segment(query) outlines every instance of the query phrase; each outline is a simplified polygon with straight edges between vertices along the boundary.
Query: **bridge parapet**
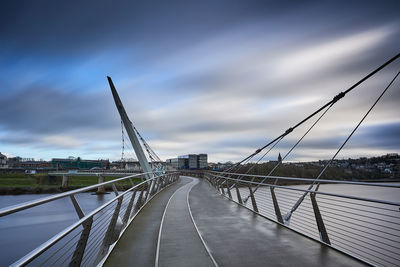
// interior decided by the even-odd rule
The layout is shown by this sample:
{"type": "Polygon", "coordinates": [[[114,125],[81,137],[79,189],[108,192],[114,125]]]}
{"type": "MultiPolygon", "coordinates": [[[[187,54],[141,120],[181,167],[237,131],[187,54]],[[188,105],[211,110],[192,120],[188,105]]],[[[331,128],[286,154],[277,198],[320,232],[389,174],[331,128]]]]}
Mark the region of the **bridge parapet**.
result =
{"type": "Polygon", "coordinates": [[[179,170],[180,175],[184,176],[188,176],[200,178],[204,178],[206,173],[209,172],[206,170],[179,170]]]}
{"type": "Polygon", "coordinates": [[[392,184],[355,182],[332,180],[320,180],[316,184],[314,179],[252,175],[236,173],[216,172],[210,171],[205,173],[205,177],[216,190],[225,197],[239,204],[264,217],[315,240],[369,264],[387,266],[400,266],[400,202],[362,197],[355,195],[340,194],[329,191],[320,191],[320,184],[344,184],[349,187],[354,185],[355,193],[360,186],[370,189],[379,188],[389,188],[398,192],[400,184],[392,184]],[[304,189],[304,184],[313,184],[312,188],[304,189]]]}
{"type": "Polygon", "coordinates": [[[145,178],[146,173],[137,174],[131,175],[79,189],[54,195],[5,208],[0,209],[0,217],[6,216],[63,198],[69,197],[71,200],[79,219],[71,225],[11,265],[14,266],[23,266],[30,264],[37,266],[48,265],[55,266],[67,265],[72,266],[94,266],[103,262],[130,223],[138,213],[150,200],[155,195],[163,189],[177,180],[179,176],[177,171],[159,175],[135,185],[131,178],[145,178]],[[88,192],[103,187],[111,185],[114,193],[116,196],[101,206],[90,212],[85,214],[82,210],[75,196],[80,193],[88,192]],[[123,191],[117,190],[121,183],[128,180],[132,186],[127,190],[123,191]]]}

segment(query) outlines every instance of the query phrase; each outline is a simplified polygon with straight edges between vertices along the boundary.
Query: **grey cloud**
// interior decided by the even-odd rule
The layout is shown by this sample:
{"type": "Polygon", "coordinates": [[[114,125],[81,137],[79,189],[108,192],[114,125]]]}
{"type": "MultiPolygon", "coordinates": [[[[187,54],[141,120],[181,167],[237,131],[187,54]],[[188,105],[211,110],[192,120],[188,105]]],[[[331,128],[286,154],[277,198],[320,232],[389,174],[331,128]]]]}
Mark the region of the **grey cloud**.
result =
{"type": "MultiPolygon", "coordinates": [[[[297,122],[397,52],[400,37],[397,1],[366,2],[362,1],[346,1],[346,9],[339,2],[293,1],[196,1],[148,2],[130,1],[114,2],[104,0],[94,3],[89,2],[20,1],[6,3],[0,13],[0,41],[4,47],[1,57],[0,69],[4,70],[0,102],[0,128],[15,135],[0,138],[0,142],[10,144],[38,144],[50,146],[43,141],[46,136],[65,135],[83,141],[77,150],[94,150],[116,155],[120,138],[119,118],[105,80],[92,84],[101,75],[112,74],[126,108],[135,124],[150,143],[183,143],[187,147],[159,152],[164,154],[183,153],[190,149],[231,157],[221,160],[240,159],[297,122]],[[347,58],[335,61],[312,72],[296,76],[291,72],[279,77],[274,71],[284,57],[314,46],[384,27],[394,29],[388,37],[360,52],[354,52],[347,58]],[[30,71],[52,69],[58,70],[36,78],[30,71]],[[311,101],[290,106],[278,106],[298,99],[311,101]],[[26,75],[27,79],[14,79],[26,75]],[[110,142],[101,145],[95,142],[110,142]]],[[[356,93],[345,98],[322,123],[322,130],[314,132],[299,148],[308,149],[336,149],[346,131],[370,105],[375,93],[399,67],[398,63],[356,93]],[[329,132],[336,125],[337,131],[329,132]]],[[[400,148],[394,134],[389,136],[375,128],[361,131],[354,139],[353,147],[360,147],[373,141],[374,146],[384,149],[400,148]],[[386,138],[377,139],[380,134],[386,138]]],[[[400,94],[397,85],[375,109],[371,122],[397,119],[400,94]]],[[[293,137],[276,148],[280,151],[291,147],[293,137]]],[[[381,128],[397,134],[396,128],[381,128]]],[[[70,141],[71,147],[79,143],[70,141]]]]}
{"type": "Polygon", "coordinates": [[[0,105],[2,108],[0,115],[0,124],[5,130],[14,131],[26,131],[43,134],[72,132],[76,129],[82,130],[86,128],[94,128],[100,130],[114,125],[114,114],[109,111],[114,111],[109,97],[102,94],[89,94],[69,93],[36,85],[5,97],[0,100],[0,105]]]}
{"type": "MultiPolygon", "coordinates": [[[[1,39],[11,46],[20,46],[33,51],[54,52],[60,51],[83,54],[93,50],[97,51],[111,45],[122,46],[132,46],[149,55],[153,53],[160,54],[161,50],[173,51],[178,41],[182,44],[197,42],[211,35],[217,35],[222,31],[253,21],[269,18],[279,22],[277,28],[284,23],[296,27],[301,24],[315,27],[315,23],[304,18],[311,16],[323,22],[321,25],[331,25],[331,21],[339,17],[352,25],[367,25],[372,23],[390,21],[399,6],[398,1],[382,1],[378,3],[361,1],[346,1],[346,8],[341,8],[341,4],[336,1],[321,3],[317,1],[216,1],[117,1],[102,0],[94,2],[90,1],[70,1],[66,2],[42,0],[33,2],[29,1],[5,1],[0,15],[1,39]],[[368,21],[366,17],[374,17],[373,22],[368,21]],[[151,43],[151,49],[146,49],[147,43],[151,43]],[[283,15],[284,20],[278,16],[283,15]]],[[[342,31],[349,28],[348,24],[342,31]]],[[[329,27],[324,32],[330,31],[329,27]]]]}
{"type": "Polygon", "coordinates": [[[22,134],[13,133],[12,135],[2,136],[0,138],[0,143],[6,144],[21,145],[28,145],[33,144],[39,141],[37,138],[31,135],[27,134],[26,133],[21,135],[22,134]]]}

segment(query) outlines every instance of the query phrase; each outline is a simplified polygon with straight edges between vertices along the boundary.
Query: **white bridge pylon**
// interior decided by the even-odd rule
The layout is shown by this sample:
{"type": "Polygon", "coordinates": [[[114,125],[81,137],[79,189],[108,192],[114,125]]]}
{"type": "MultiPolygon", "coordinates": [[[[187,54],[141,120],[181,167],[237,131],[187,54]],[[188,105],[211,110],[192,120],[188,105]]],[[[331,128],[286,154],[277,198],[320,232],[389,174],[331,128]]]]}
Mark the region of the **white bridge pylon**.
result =
{"type": "Polygon", "coordinates": [[[148,180],[154,177],[152,169],[143,151],[142,147],[134,130],[133,125],[128,116],[113,83],[111,78],[108,75],[107,77],[111,90],[115,103],[127,133],[140,165],[144,173],[149,173],[145,175],[148,180]]]}

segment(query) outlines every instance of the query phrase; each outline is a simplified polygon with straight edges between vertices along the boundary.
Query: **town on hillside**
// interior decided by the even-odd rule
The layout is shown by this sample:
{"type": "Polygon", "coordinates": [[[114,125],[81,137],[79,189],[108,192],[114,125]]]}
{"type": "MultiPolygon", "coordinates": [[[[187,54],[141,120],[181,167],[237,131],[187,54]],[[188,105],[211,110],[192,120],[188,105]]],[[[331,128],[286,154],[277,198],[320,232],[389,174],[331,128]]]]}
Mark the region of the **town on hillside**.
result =
{"type": "MultiPolygon", "coordinates": [[[[64,170],[128,170],[136,172],[140,172],[141,168],[137,159],[124,159],[115,161],[111,161],[107,159],[90,160],[79,157],[57,158],[47,161],[40,159],[16,157],[8,157],[0,152],[0,172],[4,173],[11,172],[20,172],[31,173],[64,170]]],[[[350,158],[346,159],[336,159],[331,162],[330,167],[331,173],[335,170],[341,176],[346,179],[351,177],[358,179],[400,178],[400,157],[398,153],[390,153],[380,156],[367,158],[363,157],[355,159],[350,158]]],[[[161,164],[169,169],[205,169],[219,171],[227,170],[236,164],[234,162],[216,163],[207,161],[207,154],[190,154],[168,159],[162,162],[150,162],[150,164],[161,164]]],[[[320,161],[302,162],[292,162],[282,163],[280,167],[274,175],[280,175],[304,177],[308,176],[312,177],[313,169],[319,169],[324,167],[328,162],[328,160],[318,160],[320,161]]],[[[282,159],[278,158],[278,161],[270,161],[257,164],[256,168],[252,167],[255,163],[248,163],[243,167],[242,173],[251,168],[251,174],[265,174],[268,169],[282,159]]]]}

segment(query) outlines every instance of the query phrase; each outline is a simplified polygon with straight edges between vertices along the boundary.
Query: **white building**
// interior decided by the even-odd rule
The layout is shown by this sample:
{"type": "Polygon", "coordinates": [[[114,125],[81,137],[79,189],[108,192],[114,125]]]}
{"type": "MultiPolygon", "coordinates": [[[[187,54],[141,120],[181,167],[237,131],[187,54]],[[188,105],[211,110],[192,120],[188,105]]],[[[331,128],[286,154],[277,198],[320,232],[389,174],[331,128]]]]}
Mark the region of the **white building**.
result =
{"type": "Polygon", "coordinates": [[[7,160],[7,156],[6,156],[1,153],[0,154],[0,169],[4,169],[8,168],[7,160]]]}

